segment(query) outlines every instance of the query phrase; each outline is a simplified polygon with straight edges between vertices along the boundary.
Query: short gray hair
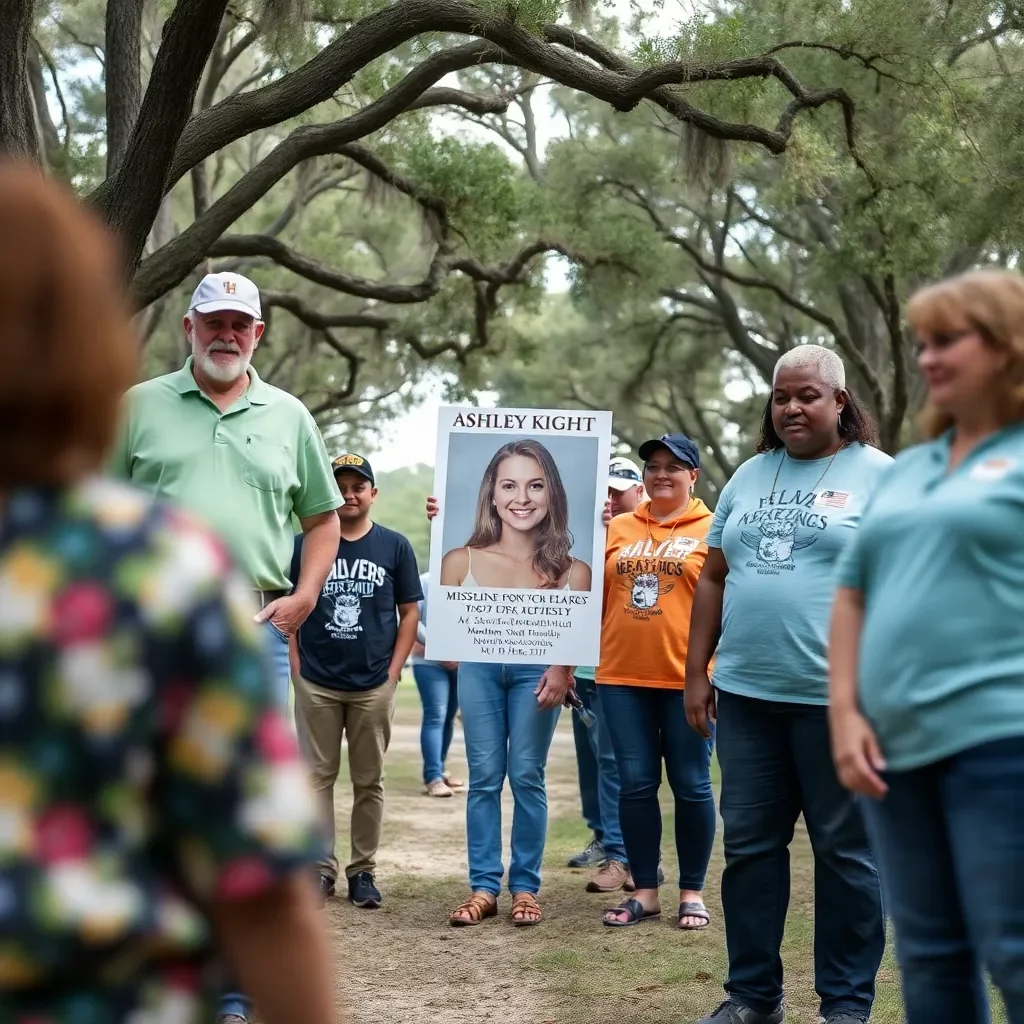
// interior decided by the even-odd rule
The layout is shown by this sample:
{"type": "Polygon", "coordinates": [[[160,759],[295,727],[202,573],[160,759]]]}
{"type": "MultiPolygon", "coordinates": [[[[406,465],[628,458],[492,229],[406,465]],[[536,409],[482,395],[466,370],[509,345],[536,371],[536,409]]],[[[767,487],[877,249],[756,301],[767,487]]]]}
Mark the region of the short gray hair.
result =
{"type": "Polygon", "coordinates": [[[772,379],[773,388],[780,370],[790,369],[810,370],[816,373],[821,382],[837,390],[843,390],[846,386],[845,367],[841,358],[832,350],[820,345],[812,344],[805,344],[794,347],[782,355],[775,364],[772,379]]]}

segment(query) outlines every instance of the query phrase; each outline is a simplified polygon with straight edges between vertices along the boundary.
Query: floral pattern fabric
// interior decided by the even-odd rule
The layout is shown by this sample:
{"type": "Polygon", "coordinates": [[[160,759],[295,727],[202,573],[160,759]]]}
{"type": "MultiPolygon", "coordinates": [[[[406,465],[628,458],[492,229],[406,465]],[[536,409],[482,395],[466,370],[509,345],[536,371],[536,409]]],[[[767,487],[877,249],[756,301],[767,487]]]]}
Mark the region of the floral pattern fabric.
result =
{"type": "Polygon", "coordinates": [[[206,909],[211,901],[251,898],[316,855],[315,814],[292,734],[272,705],[271,686],[248,584],[236,576],[220,543],[186,516],[122,485],[96,480],[69,492],[14,492],[0,511],[0,1020],[7,1024],[189,1024],[206,1018],[219,978],[206,909]]]}

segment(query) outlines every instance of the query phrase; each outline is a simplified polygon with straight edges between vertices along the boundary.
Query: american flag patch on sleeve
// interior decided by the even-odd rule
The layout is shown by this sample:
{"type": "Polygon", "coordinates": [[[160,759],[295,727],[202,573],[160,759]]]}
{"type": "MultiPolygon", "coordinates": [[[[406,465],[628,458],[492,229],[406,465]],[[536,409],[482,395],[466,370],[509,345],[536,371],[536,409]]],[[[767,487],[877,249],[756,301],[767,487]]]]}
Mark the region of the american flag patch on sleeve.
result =
{"type": "Polygon", "coordinates": [[[814,505],[835,508],[845,508],[849,500],[850,496],[849,492],[829,490],[818,493],[814,505]]]}

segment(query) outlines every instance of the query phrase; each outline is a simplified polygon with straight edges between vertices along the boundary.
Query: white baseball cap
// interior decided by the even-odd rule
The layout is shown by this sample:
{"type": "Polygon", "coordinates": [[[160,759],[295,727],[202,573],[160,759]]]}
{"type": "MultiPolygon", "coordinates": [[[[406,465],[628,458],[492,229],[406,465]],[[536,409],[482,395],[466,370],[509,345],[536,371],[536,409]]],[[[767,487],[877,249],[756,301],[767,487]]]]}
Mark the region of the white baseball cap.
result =
{"type": "Polygon", "coordinates": [[[621,492],[642,484],[643,478],[639,467],[633,462],[627,458],[619,456],[612,459],[609,466],[608,487],[621,492]]]}
{"type": "Polygon", "coordinates": [[[189,307],[199,313],[209,313],[226,310],[232,310],[246,313],[258,320],[262,320],[260,296],[257,286],[250,279],[235,273],[225,272],[208,274],[202,280],[194,292],[189,307]]]}

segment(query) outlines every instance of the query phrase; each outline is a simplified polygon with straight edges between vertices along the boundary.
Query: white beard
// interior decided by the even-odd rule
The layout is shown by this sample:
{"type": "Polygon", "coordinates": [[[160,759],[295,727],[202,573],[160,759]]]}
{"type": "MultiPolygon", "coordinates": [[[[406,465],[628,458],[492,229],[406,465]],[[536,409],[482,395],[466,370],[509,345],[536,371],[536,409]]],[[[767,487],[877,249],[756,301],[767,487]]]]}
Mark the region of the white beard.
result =
{"type": "Polygon", "coordinates": [[[240,354],[236,355],[228,362],[218,361],[213,358],[209,350],[201,354],[197,350],[197,344],[193,333],[191,344],[194,360],[203,374],[213,380],[223,383],[231,383],[237,380],[246,373],[250,365],[251,359],[245,358],[240,354]]]}

